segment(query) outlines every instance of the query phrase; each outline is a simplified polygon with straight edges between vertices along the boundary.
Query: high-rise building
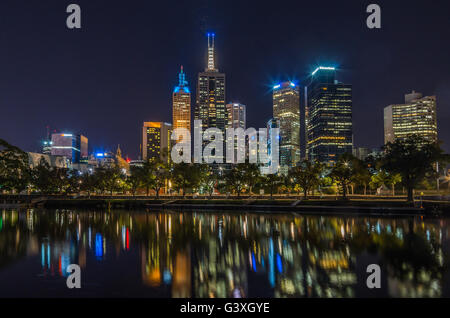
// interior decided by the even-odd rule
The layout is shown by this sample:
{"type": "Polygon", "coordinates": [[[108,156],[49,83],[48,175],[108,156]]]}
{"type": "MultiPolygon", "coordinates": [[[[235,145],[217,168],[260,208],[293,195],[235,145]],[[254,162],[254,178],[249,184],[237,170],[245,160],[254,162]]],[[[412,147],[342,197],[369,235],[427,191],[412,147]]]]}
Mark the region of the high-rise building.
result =
{"type": "Polygon", "coordinates": [[[51,148],[51,155],[56,156],[63,156],[70,160],[73,163],[87,163],[88,157],[88,138],[82,135],[78,134],[78,135],[66,133],[52,133],[51,148]]]}
{"type": "MultiPolygon", "coordinates": [[[[226,105],[227,115],[227,123],[226,128],[232,128],[236,129],[239,128],[246,129],[246,106],[242,104],[238,103],[229,103],[226,105]]],[[[234,149],[235,153],[234,157],[236,161],[238,148],[237,139],[236,135],[233,140],[227,138],[227,143],[234,142],[234,149]]],[[[247,156],[246,149],[246,143],[244,143],[239,150],[247,156]]]]}
{"type": "Polygon", "coordinates": [[[191,94],[189,89],[188,84],[185,78],[185,74],[183,70],[183,66],[181,66],[181,70],[179,74],[179,81],[178,86],[176,86],[173,92],[173,129],[180,128],[186,128],[191,133],[191,94]]]}
{"type": "MultiPolygon", "coordinates": [[[[276,119],[272,118],[267,122],[267,154],[269,158],[269,162],[266,166],[270,166],[273,164],[272,160],[272,156],[274,152],[276,152],[274,149],[274,145],[272,145],[273,135],[275,134],[274,129],[279,129],[280,127],[280,121],[276,119]]],[[[280,165],[279,158],[275,158],[275,162],[278,166],[280,165]]]]}
{"type": "Polygon", "coordinates": [[[286,174],[290,168],[296,166],[300,159],[300,93],[297,85],[291,82],[284,82],[273,87],[273,118],[279,123],[280,133],[280,142],[279,146],[280,152],[280,172],[286,174]]]}
{"type": "Polygon", "coordinates": [[[414,91],[410,94],[405,94],[405,104],[398,104],[390,105],[384,108],[384,135],[385,143],[392,142],[396,139],[404,139],[414,134],[419,135],[432,142],[437,142],[438,138],[437,133],[436,102],[436,96],[429,96],[425,97],[420,93],[414,91]]]}
{"type": "Polygon", "coordinates": [[[352,85],[340,83],[336,79],[336,71],[334,67],[326,67],[320,66],[312,73],[310,82],[305,91],[307,95],[305,108],[306,142],[306,154],[308,159],[312,160],[316,160],[331,166],[336,162],[339,156],[345,153],[352,153],[353,143],[352,120],[352,85]]]}
{"type": "Polygon", "coordinates": [[[195,120],[202,120],[202,129],[213,128],[218,128],[225,132],[227,120],[225,105],[225,74],[219,72],[215,65],[215,33],[208,33],[208,49],[207,66],[204,72],[198,73],[197,94],[194,116],[195,120]]]}
{"type": "Polygon", "coordinates": [[[142,158],[144,161],[151,160],[155,160],[157,157],[163,161],[168,161],[170,157],[171,145],[171,139],[172,125],[168,123],[162,122],[144,122],[143,126],[142,145],[142,158]]]}
{"type": "Polygon", "coordinates": [[[230,103],[226,105],[227,113],[227,123],[226,128],[241,128],[246,129],[246,106],[242,104],[238,103],[230,103]]]}

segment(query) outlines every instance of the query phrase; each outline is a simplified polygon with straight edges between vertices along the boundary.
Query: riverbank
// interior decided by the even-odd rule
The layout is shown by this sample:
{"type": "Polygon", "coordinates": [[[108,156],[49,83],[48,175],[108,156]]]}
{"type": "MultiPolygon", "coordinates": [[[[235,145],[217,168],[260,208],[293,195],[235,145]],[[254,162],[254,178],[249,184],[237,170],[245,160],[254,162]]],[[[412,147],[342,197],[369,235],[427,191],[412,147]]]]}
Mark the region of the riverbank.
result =
{"type": "Polygon", "coordinates": [[[224,199],[211,198],[207,199],[180,199],[118,198],[111,197],[107,198],[52,198],[42,198],[35,198],[27,203],[22,202],[16,207],[42,207],[52,209],[145,209],[150,210],[181,210],[185,211],[204,210],[227,211],[231,212],[254,211],[273,213],[282,212],[325,214],[334,214],[338,215],[349,214],[367,214],[376,215],[380,214],[393,215],[407,215],[411,214],[434,215],[450,215],[450,201],[444,201],[424,200],[421,207],[421,201],[412,204],[400,199],[357,199],[343,200],[332,198],[301,200],[289,198],[265,199],[242,198],[224,199]]]}

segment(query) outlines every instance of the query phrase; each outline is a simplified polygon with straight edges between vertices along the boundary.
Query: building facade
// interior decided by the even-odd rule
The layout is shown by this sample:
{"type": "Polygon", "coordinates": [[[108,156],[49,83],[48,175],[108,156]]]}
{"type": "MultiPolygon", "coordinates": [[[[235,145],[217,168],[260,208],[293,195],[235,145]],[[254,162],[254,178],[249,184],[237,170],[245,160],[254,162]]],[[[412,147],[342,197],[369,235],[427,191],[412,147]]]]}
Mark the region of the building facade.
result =
{"type": "Polygon", "coordinates": [[[173,129],[184,128],[191,132],[191,95],[189,87],[187,82],[185,78],[185,74],[183,70],[183,66],[181,66],[181,70],[179,74],[179,81],[178,86],[176,86],[173,92],[173,99],[172,97],[173,105],[173,123],[173,129]]]}
{"type": "MultiPolygon", "coordinates": [[[[246,126],[246,106],[242,104],[238,103],[229,103],[226,105],[227,115],[227,123],[226,128],[234,128],[232,129],[242,128],[245,132],[246,126]]],[[[233,141],[232,139],[227,137],[227,143],[234,142],[234,153],[235,151],[234,157],[236,161],[237,155],[237,151],[240,150],[247,158],[248,154],[246,152],[246,143],[243,145],[241,145],[242,149],[238,149],[237,136],[235,136],[233,141]]]]}
{"type": "Polygon", "coordinates": [[[213,128],[218,128],[225,132],[227,120],[225,105],[225,74],[219,72],[215,65],[215,47],[214,43],[215,39],[215,34],[208,34],[208,51],[207,66],[204,72],[198,73],[197,94],[194,115],[195,120],[202,120],[202,129],[213,128]]]}
{"type": "Polygon", "coordinates": [[[436,96],[429,96],[425,97],[420,93],[414,91],[411,93],[405,95],[405,103],[390,105],[384,108],[384,137],[385,143],[392,142],[398,139],[403,139],[415,134],[423,137],[427,140],[433,142],[437,142],[438,138],[437,127],[436,104],[436,96]]]}
{"type": "Polygon", "coordinates": [[[324,67],[320,66],[312,73],[310,82],[306,90],[305,120],[306,132],[306,155],[309,160],[316,160],[330,166],[334,165],[340,155],[347,153],[352,153],[353,143],[352,118],[352,85],[340,83],[336,80],[336,71],[334,67],[324,67]]]}
{"type": "Polygon", "coordinates": [[[88,138],[82,135],[78,134],[79,135],[64,133],[52,133],[51,148],[51,156],[63,156],[69,159],[73,163],[87,163],[88,157],[88,138]]]}
{"type": "Polygon", "coordinates": [[[291,82],[284,82],[273,87],[273,118],[279,123],[280,135],[280,142],[279,146],[280,152],[280,172],[284,174],[288,172],[289,168],[296,166],[300,160],[300,94],[298,86],[291,82]]]}
{"type": "Polygon", "coordinates": [[[142,159],[145,161],[159,159],[163,161],[168,161],[170,158],[171,144],[171,140],[172,124],[167,123],[163,122],[144,122],[143,126],[142,145],[142,159]]]}

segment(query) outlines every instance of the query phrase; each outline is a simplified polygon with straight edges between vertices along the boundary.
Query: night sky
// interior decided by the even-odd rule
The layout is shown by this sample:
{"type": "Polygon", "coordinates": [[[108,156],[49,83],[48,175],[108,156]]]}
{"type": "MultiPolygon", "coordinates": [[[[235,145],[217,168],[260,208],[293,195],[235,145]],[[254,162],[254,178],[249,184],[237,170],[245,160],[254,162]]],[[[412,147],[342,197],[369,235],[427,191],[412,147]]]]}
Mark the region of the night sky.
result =
{"type": "Polygon", "coordinates": [[[390,104],[403,102],[404,94],[414,89],[427,95],[437,95],[439,138],[444,141],[444,149],[450,151],[450,5],[448,0],[418,1],[389,0],[257,1],[251,0],[229,1],[159,1],[141,0],[119,1],[93,0],[47,0],[41,1],[19,0],[1,0],[0,8],[0,137],[28,151],[39,151],[41,140],[46,136],[46,125],[64,132],[80,132],[88,137],[90,150],[114,150],[120,143],[123,153],[134,159],[138,156],[143,121],[171,121],[171,96],[179,68],[183,65],[193,94],[192,102],[194,106],[197,73],[206,67],[206,31],[215,31],[216,37],[217,67],[227,75],[227,101],[237,101],[247,105],[247,127],[263,127],[272,114],[271,86],[281,80],[293,80],[301,84],[308,82],[308,76],[319,64],[338,66],[338,80],[353,85],[353,121],[355,146],[379,147],[383,142],[383,108],[390,104]],[[71,30],[66,27],[66,6],[71,3],[80,4],[82,11],[82,30],[71,30]],[[371,3],[380,4],[382,11],[382,29],[371,30],[366,27],[366,6],[371,3]]]}

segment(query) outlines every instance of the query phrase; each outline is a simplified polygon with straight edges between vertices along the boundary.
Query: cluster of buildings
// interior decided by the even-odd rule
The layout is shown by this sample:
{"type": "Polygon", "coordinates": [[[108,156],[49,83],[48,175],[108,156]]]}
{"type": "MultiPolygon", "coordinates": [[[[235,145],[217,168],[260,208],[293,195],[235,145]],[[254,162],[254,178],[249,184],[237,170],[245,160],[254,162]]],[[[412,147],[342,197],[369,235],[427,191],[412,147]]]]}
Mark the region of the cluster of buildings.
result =
{"type": "MultiPolygon", "coordinates": [[[[298,83],[287,81],[274,85],[272,89],[273,105],[273,114],[266,124],[269,137],[273,128],[280,128],[279,154],[279,172],[285,173],[303,159],[316,160],[331,166],[335,163],[339,156],[345,153],[351,153],[361,159],[380,150],[354,147],[352,123],[352,85],[340,82],[337,78],[335,66],[319,66],[311,74],[302,88],[298,83]]],[[[186,128],[192,134],[194,128],[191,122],[191,109],[194,108],[193,119],[202,121],[202,131],[211,128],[219,128],[225,133],[225,128],[246,128],[246,105],[239,103],[226,103],[226,76],[217,68],[215,58],[215,34],[211,33],[208,36],[207,65],[204,71],[198,74],[195,106],[191,108],[191,93],[182,67],[179,76],[179,82],[173,91],[172,106],[172,123],[144,122],[142,141],[142,160],[148,160],[154,157],[166,158],[172,146],[170,138],[171,130],[177,128],[186,128]]],[[[437,141],[436,96],[425,97],[413,91],[405,96],[405,104],[391,105],[384,109],[385,142],[391,142],[398,138],[405,138],[413,134],[421,135],[432,141],[437,141]]],[[[270,143],[268,149],[270,154],[270,143]]]]}
{"type": "MultiPolygon", "coordinates": [[[[280,130],[279,149],[279,172],[285,173],[303,159],[316,160],[331,166],[335,163],[339,156],[345,153],[351,153],[361,159],[380,150],[354,147],[352,123],[352,85],[340,82],[337,78],[337,71],[335,67],[327,66],[319,66],[310,75],[303,86],[291,81],[282,82],[272,87],[273,115],[264,125],[267,129],[269,156],[271,151],[270,138],[275,128],[280,130]]],[[[246,105],[238,102],[226,103],[226,75],[217,68],[215,50],[215,33],[208,33],[208,40],[206,68],[198,74],[195,99],[195,106],[191,105],[192,99],[191,92],[182,65],[178,77],[178,83],[173,90],[172,99],[172,123],[145,121],[142,128],[142,140],[139,160],[132,161],[123,159],[119,148],[116,153],[101,152],[88,155],[88,139],[81,134],[61,133],[52,133],[43,143],[42,154],[30,154],[32,162],[37,163],[43,155],[51,165],[68,167],[82,171],[100,166],[118,164],[125,168],[130,164],[138,165],[155,158],[169,161],[171,149],[174,143],[171,139],[173,129],[184,128],[192,134],[195,128],[200,128],[204,131],[209,128],[217,128],[224,132],[228,128],[247,128],[246,119],[246,105]],[[197,121],[201,119],[201,127],[193,127],[197,121]]],[[[405,95],[405,103],[389,105],[384,110],[384,134],[386,143],[415,134],[420,135],[431,141],[437,141],[436,96],[423,97],[421,93],[413,92],[405,95]]],[[[194,146],[199,147],[205,146],[204,142],[194,146]]],[[[192,149],[201,153],[203,149],[192,149]]]]}

